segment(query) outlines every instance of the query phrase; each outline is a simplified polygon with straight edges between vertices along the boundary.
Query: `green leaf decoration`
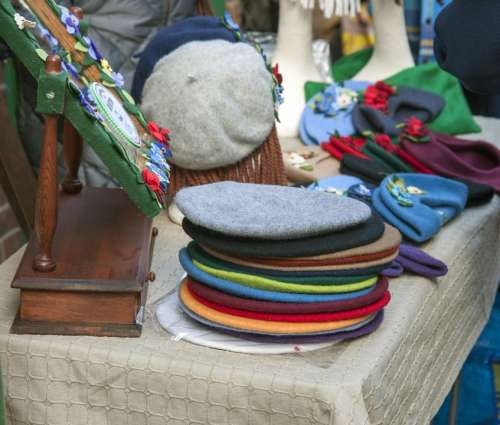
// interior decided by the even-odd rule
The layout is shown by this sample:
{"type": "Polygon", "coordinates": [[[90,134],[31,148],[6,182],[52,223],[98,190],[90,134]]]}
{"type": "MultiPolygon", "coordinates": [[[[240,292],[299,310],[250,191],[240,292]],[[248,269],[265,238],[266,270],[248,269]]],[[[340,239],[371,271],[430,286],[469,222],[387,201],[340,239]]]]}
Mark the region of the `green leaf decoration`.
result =
{"type": "Polygon", "coordinates": [[[88,51],[85,56],[83,61],[83,65],[86,66],[92,65],[95,61],[94,60],[89,54],[88,51]]]}
{"type": "Polygon", "coordinates": [[[81,92],[80,88],[79,87],[73,80],[69,79],[68,80],[68,86],[71,92],[76,95],[79,96],[81,92]]]}
{"type": "Polygon", "coordinates": [[[47,4],[52,8],[55,13],[59,16],[61,15],[61,12],[59,7],[55,1],[51,0],[46,0],[47,4]]]}
{"type": "Polygon", "coordinates": [[[114,79],[107,73],[105,71],[101,70],[100,75],[101,81],[102,81],[104,85],[106,85],[105,83],[113,84],[113,87],[115,84],[114,79]]]}
{"type": "Polygon", "coordinates": [[[126,110],[130,113],[136,115],[140,113],[140,111],[137,105],[124,102],[123,105],[126,110]]]}
{"type": "Polygon", "coordinates": [[[38,49],[35,49],[36,54],[38,55],[43,62],[45,62],[48,56],[47,52],[40,48],[36,48],[38,49]]]}
{"type": "Polygon", "coordinates": [[[74,47],[77,51],[84,52],[84,53],[88,51],[88,47],[84,45],[81,41],[77,41],[74,46],[74,47]]]}
{"type": "Polygon", "coordinates": [[[131,104],[134,105],[136,104],[134,99],[133,98],[127,91],[122,89],[122,90],[119,91],[119,93],[122,98],[122,99],[131,104]]]}
{"type": "Polygon", "coordinates": [[[103,80],[102,83],[105,86],[109,88],[112,88],[116,86],[115,83],[111,83],[103,80]]]}
{"type": "MultiPolygon", "coordinates": [[[[142,112],[139,111],[139,113],[136,117],[144,129],[146,129],[148,125],[148,124],[143,115],[142,112]]],[[[279,123],[279,120],[278,121],[279,123]]]]}
{"type": "Polygon", "coordinates": [[[78,62],[73,62],[73,65],[76,69],[79,74],[82,70],[82,68],[81,64],[77,63],[78,62]]]}

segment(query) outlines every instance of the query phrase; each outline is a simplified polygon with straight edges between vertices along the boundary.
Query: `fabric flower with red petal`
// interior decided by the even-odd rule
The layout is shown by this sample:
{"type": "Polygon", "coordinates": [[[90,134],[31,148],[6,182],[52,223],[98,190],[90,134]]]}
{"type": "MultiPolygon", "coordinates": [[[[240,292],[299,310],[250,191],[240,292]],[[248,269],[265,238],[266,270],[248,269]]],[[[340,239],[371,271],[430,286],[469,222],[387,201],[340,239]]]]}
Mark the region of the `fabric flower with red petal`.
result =
{"type": "Polygon", "coordinates": [[[395,88],[382,81],[379,81],[375,83],[375,85],[376,89],[383,93],[384,93],[389,97],[395,94],[396,92],[395,88]]]}
{"type": "Polygon", "coordinates": [[[143,179],[146,185],[155,193],[161,193],[161,191],[160,178],[154,173],[147,169],[143,169],[142,174],[143,179]]]}
{"type": "Polygon", "coordinates": [[[395,152],[396,148],[396,147],[392,142],[392,141],[391,137],[386,134],[376,134],[373,138],[375,143],[384,149],[385,151],[390,152],[395,152]]]}
{"type": "Polygon", "coordinates": [[[395,89],[387,84],[383,82],[379,81],[373,85],[368,86],[363,95],[363,102],[364,104],[380,111],[384,113],[388,113],[388,101],[391,96],[395,94],[395,89]]]}
{"type": "Polygon", "coordinates": [[[283,82],[283,77],[282,75],[279,71],[279,67],[277,63],[276,63],[274,67],[272,69],[272,73],[276,80],[279,85],[281,85],[283,82]]]}
{"type": "Polygon", "coordinates": [[[420,120],[414,116],[412,116],[406,120],[403,131],[402,137],[416,143],[427,143],[429,140],[429,131],[426,125],[420,120]]]}
{"type": "Polygon", "coordinates": [[[148,123],[148,130],[150,134],[154,139],[163,144],[168,146],[169,136],[170,130],[166,128],[162,128],[156,123],[152,121],[148,123]]]}

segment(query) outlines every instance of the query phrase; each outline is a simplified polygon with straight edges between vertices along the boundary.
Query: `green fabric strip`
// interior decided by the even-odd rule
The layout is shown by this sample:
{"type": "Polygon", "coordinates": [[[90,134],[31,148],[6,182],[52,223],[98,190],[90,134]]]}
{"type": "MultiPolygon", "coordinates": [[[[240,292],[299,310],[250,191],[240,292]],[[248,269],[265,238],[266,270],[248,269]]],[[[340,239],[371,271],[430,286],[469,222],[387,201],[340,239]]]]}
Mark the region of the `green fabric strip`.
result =
{"type": "Polygon", "coordinates": [[[280,277],[266,274],[265,272],[256,274],[243,266],[238,265],[221,260],[214,257],[202,250],[196,242],[192,242],[187,245],[188,252],[192,259],[206,266],[216,269],[245,274],[251,274],[254,276],[260,276],[281,283],[289,284],[324,285],[345,285],[358,283],[375,277],[368,275],[360,276],[318,276],[308,277],[288,275],[285,277],[280,277]]]}
{"type": "Polygon", "coordinates": [[[325,294],[353,292],[372,287],[377,281],[376,277],[365,280],[358,283],[341,285],[334,285],[296,284],[286,283],[270,279],[260,276],[222,270],[209,267],[193,259],[194,265],[203,271],[218,278],[238,283],[242,285],[260,289],[279,292],[294,293],[325,294]]]}

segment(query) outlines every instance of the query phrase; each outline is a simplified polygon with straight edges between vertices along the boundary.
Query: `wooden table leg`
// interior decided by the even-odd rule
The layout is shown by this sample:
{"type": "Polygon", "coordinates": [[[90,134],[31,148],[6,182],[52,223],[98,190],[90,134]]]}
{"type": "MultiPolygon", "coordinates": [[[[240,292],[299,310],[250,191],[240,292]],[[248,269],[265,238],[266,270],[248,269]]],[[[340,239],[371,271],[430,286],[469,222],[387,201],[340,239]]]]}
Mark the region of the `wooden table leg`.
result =
{"type": "MultiPolygon", "coordinates": [[[[52,244],[57,224],[58,183],[57,174],[57,129],[58,115],[46,115],[45,120],[44,133],[39,175],[35,211],[35,232],[38,242],[38,252],[33,262],[33,268],[38,271],[43,272],[53,271],[56,267],[56,263],[52,257],[52,244]]],[[[45,68],[48,73],[54,73],[61,72],[61,62],[59,57],[50,55],[47,59],[45,68]]]]}
{"type": "Polygon", "coordinates": [[[62,184],[64,192],[72,194],[80,193],[82,188],[82,184],[78,177],[78,173],[83,149],[83,142],[81,136],[76,131],[71,123],[65,118],[64,125],[63,142],[64,154],[64,158],[67,170],[67,173],[62,184]]]}

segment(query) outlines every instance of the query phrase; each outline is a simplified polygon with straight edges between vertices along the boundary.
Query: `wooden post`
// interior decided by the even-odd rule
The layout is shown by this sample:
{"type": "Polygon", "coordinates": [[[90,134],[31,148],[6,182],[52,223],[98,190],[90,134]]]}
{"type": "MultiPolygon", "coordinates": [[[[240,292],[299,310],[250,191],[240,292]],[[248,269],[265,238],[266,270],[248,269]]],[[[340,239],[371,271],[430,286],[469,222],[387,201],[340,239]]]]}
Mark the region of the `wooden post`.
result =
{"type": "Polygon", "coordinates": [[[67,170],[67,173],[62,184],[63,189],[65,193],[74,194],[81,193],[82,185],[78,177],[78,171],[80,164],[82,154],[83,146],[82,138],[76,131],[71,123],[65,118],[64,123],[63,141],[64,157],[67,170]]]}
{"type": "MultiPolygon", "coordinates": [[[[83,149],[83,142],[81,136],[76,131],[71,123],[66,119],[64,120],[63,141],[63,147],[65,166],[66,164],[67,173],[63,181],[62,186],[65,193],[72,194],[81,193],[82,185],[78,177],[78,173],[83,149]]],[[[79,20],[83,19],[83,10],[78,7],[71,7],[70,10],[79,20]]]]}
{"type": "MultiPolygon", "coordinates": [[[[38,243],[38,252],[33,262],[33,267],[36,271],[45,272],[53,271],[56,267],[56,263],[52,257],[52,243],[56,229],[57,221],[58,186],[57,171],[57,129],[58,115],[45,115],[45,120],[42,151],[35,209],[35,233],[38,243]]],[[[46,59],[45,69],[47,73],[57,73],[61,72],[61,61],[59,57],[55,55],[51,55],[46,59]]]]}

